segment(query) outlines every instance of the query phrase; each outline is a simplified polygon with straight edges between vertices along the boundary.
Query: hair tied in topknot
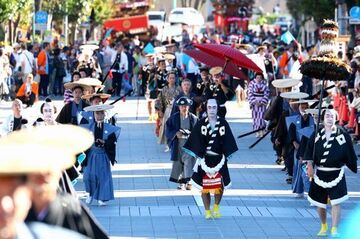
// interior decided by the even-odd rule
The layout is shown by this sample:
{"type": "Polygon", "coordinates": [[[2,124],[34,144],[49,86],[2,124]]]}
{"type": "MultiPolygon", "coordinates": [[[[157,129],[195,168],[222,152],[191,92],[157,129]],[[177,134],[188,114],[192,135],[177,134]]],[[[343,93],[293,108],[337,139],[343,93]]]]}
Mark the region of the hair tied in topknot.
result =
{"type": "Polygon", "coordinates": [[[45,102],[49,103],[52,102],[51,98],[47,98],[46,97],[45,102]]]}

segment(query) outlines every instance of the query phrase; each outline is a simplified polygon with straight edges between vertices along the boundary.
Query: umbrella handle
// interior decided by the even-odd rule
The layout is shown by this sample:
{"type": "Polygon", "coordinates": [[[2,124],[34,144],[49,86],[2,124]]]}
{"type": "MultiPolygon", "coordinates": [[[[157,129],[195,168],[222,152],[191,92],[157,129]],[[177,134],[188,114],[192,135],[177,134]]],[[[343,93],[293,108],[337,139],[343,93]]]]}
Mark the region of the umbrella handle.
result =
{"type": "Polygon", "coordinates": [[[228,63],[230,60],[230,59],[225,57],[225,63],[223,67],[223,71],[225,71],[226,68],[228,63]]]}

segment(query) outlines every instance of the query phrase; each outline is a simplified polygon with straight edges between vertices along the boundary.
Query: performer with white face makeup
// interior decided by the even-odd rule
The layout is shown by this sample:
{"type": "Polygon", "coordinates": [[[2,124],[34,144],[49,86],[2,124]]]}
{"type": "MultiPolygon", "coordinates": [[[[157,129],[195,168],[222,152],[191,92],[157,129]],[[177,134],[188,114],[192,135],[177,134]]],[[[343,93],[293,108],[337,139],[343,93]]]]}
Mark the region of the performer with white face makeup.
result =
{"type": "Polygon", "coordinates": [[[202,191],[202,198],[205,209],[205,219],[216,218],[220,218],[221,216],[219,205],[223,194],[223,190],[231,186],[231,181],[227,165],[227,161],[238,149],[233,135],[229,125],[225,119],[217,115],[218,111],[218,106],[215,99],[209,99],[206,106],[207,112],[207,117],[200,120],[195,126],[191,132],[191,134],[184,146],[185,151],[197,159],[194,169],[194,173],[191,180],[192,185],[202,191]],[[211,198],[210,193],[215,194],[215,203],[212,212],[210,209],[211,198]]]}
{"type": "Polygon", "coordinates": [[[329,199],[332,207],[332,221],[331,236],[338,236],[337,228],[340,218],[340,204],[348,199],[347,189],[344,172],[345,165],[356,174],[357,170],[357,157],[354,150],[351,138],[347,132],[342,128],[336,125],[337,112],[333,109],[326,109],[323,114],[323,127],[315,136],[315,132],[310,138],[304,159],[308,161],[307,170],[309,176],[313,178],[309,191],[308,200],[314,205],[318,207],[318,212],[321,222],[321,228],[317,236],[326,236],[328,228],[326,218],[326,206],[329,199]],[[312,166],[315,165],[315,174],[312,166]],[[314,146],[316,152],[313,154],[314,146]]]}

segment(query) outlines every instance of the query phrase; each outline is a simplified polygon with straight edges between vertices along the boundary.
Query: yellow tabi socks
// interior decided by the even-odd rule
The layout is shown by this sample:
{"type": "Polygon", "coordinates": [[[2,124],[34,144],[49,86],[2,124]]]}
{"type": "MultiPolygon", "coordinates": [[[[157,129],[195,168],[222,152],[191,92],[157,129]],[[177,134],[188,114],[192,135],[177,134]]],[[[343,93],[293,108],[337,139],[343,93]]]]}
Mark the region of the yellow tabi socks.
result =
{"type": "Polygon", "coordinates": [[[337,232],[337,227],[332,227],[331,230],[331,237],[339,237],[338,230],[337,232]]]}
{"type": "Polygon", "coordinates": [[[219,205],[218,204],[214,204],[213,213],[213,217],[216,218],[220,218],[221,217],[220,208],[219,210],[219,205]]]}
{"type": "Polygon", "coordinates": [[[212,217],[211,211],[209,210],[205,210],[205,219],[211,219],[212,217]]]}
{"type": "Polygon", "coordinates": [[[327,236],[327,234],[328,226],[326,222],[325,224],[321,224],[321,228],[317,235],[318,236],[325,236],[323,237],[327,236]]]}

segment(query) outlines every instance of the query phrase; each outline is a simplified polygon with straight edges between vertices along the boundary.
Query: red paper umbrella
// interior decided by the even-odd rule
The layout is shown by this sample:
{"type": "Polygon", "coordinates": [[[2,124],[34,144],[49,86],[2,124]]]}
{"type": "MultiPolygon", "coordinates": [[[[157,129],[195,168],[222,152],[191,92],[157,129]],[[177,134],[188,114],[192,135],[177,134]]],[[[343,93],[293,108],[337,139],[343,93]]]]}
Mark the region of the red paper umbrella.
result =
{"type": "MultiPolygon", "coordinates": [[[[213,44],[194,44],[195,47],[211,55],[212,56],[217,57],[223,59],[227,62],[229,63],[231,62],[236,65],[240,67],[249,69],[258,72],[262,73],[262,70],[250,59],[245,55],[238,50],[232,47],[227,45],[213,44]]],[[[226,67],[227,65],[223,66],[226,67]]]]}
{"type": "MultiPolygon", "coordinates": [[[[207,65],[211,67],[222,66],[226,64],[226,60],[208,54],[202,51],[196,50],[184,50],[184,53],[196,60],[207,65]]],[[[237,66],[230,62],[228,62],[226,67],[224,71],[225,73],[238,78],[245,80],[249,80],[248,78],[237,66]]]]}

